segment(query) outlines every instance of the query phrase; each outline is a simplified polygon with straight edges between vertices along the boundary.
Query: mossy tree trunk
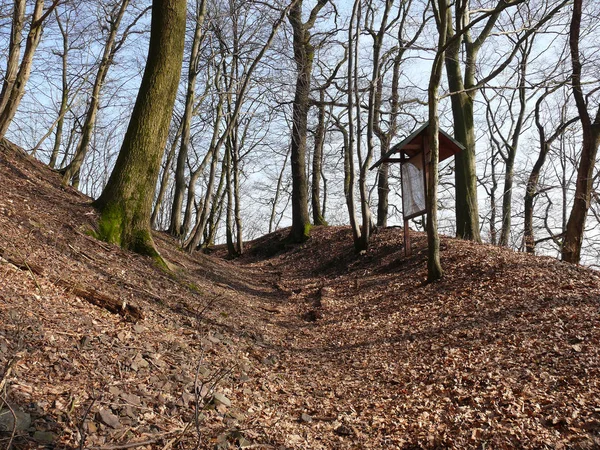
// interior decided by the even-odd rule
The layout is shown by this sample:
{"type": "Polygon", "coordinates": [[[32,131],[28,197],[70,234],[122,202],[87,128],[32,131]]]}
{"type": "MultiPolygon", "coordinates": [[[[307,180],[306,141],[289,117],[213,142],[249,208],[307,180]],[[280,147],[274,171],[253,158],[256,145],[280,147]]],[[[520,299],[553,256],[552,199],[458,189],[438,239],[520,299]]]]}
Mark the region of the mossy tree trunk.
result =
{"type": "Polygon", "coordinates": [[[452,15],[448,10],[447,43],[445,63],[449,87],[452,94],[451,101],[454,123],[454,137],[465,146],[465,150],[456,155],[455,169],[456,203],[456,217],[457,237],[475,241],[481,241],[479,227],[477,189],[474,117],[474,101],[480,88],[498,76],[510,63],[525,40],[536,32],[570,1],[562,0],[538,22],[527,28],[501,63],[497,63],[490,73],[475,79],[479,66],[477,62],[480,49],[493,30],[500,15],[505,9],[524,3],[524,0],[505,1],[499,0],[494,8],[487,11],[472,21],[470,19],[470,0],[463,2],[454,2],[455,16],[453,22],[452,15]],[[470,34],[475,22],[479,22],[480,33],[475,37],[470,34]],[[461,57],[461,47],[464,43],[464,57],[461,57]],[[461,62],[464,58],[464,78],[462,71],[461,62]]]}
{"type": "Polygon", "coordinates": [[[449,88],[453,93],[451,101],[454,124],[454,136],[466,149],[455,156],[455,186],[456,232],[458,237],[469,240],[480,241],[477,194],[475,155],[475,136],[473,110],[474,91],[465,91],[467,84],[463,82],[462,71],[460,65],[460,39],[455,39],[453,44],[447,49],[445,57],[449,88]]]}
{"type": "MultiPolygon", "coordinates": [[[[472,39],[470,29],[465,29],[469,24],[469,1],[455,3],[454,28],[452,15],[448,9],[447,23],[443,25],[446,31],[447,48],[445,52],[445,64],[449,88],[452,93],[451,102],[454,124],[454,136],[466,149],[455,156],[455,184],[456,232],[458,237],[479,242],[480,238],[478,210],[476,164],[476,144],[474,122],[474,102],[476,94],[483,83],[476,81],[477,57],[483,43],[490,34],[502,10],[506,8],[511,4],[500,1],[495,9],[490,12],[484,27],[476,38],[472,39]],[[463,76],[461,65],[461,46],[464,42],[465,48],[465,71],[463,76]]],[[[490,80],[494,75],[486,77],[486,81],[490,80]]],[[[440,23],[437,30],[441,30],[440,23]]]]}
{"type": "Polygon", "coordinates": [[[114,168],[108,182],[101,195],[94,204],[100,212],[99,229],[100,238],[142,254],[159,257],[151,235],[150,220],[152,209],[152,203],[162,157],[167,137],[180,76],[184,48],[186,17],[186,0],[153,0],[150,43],[147,61],[141,84],[126,134],[114,168]]]}

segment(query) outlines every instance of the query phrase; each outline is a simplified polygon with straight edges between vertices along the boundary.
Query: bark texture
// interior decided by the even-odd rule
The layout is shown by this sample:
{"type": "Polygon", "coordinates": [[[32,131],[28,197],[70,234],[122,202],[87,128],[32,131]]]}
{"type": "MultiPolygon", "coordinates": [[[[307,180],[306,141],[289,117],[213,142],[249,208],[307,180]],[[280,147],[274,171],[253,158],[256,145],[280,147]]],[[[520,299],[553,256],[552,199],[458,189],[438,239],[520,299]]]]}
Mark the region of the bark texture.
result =
{"type": "Polygon", "coordinates": [[[582,0],[575,0],[573,6],[573,12],[570,30],[569,42],[573,69],[571,80],[574,96],[582,127],[582,146],[580,160],[577,175],[575,195],[571,212],[567,223],[565,237],[562,250],[562,259],[567,262],[578,264],[580,262],[586,219],[590,205],[593,177],[597,151],[600,141],[600,107],[594,119],[591,118],[587,108],[587,101],[583,93],[581,81],[582,75],[582,64],[579,50],[579,46],[582,11],[582,0]]]}
{"type": "Polygon", "coordinates": [[[310,233],[310,221],[308,209],[308,203],[306,167],[307,121],[310,104],[309,100],[311,76],[314,56],[314,48],[310,41],[311,35],[310,31],[314,25],[318,13],[328,0],[319,0],[311,12],[309,19],[305,23],[302,18],[303,0],[297,0],[291,8],[288,17],[293,30],[293,48],[297,71],[295,93],[293,107],[292,139],[291,146],[292,192],[292,223],[290,237],[293,242],[301,242],[306,240],[310,233]]]}
{"type": "Polygon", "coordinates": [[[184,196],[186,188],[185,166],[187,161],[195,99],[195,88],[199,65],[200,45],[203,37],[202,28],[206,11],[206,0],[201,0],[197,3],[196,20],[194,34],[188,69],[187,86],[185,101],[184,114],[182,120],[182,129],[180,149],[177,158],[175,173],[175,180],[174,195],[171,213],[169,232],[176,237],[181,237],[183,233],[181,218],[184,196]]]}
{"type": "Polygon", "coordinates": [[[107,241],[116,243],[125,248],[154,257],[159,257],[151,236],[150,221],[152,203],[162,156],[167,137],[180,75],[184,47],[186,12],[186,0],[153,0],[150,43],[148,56],[142,81],[132,115],[115,167],[103,192],[95,203],[100,213],[99,230],[99,237],[107,241]]]}

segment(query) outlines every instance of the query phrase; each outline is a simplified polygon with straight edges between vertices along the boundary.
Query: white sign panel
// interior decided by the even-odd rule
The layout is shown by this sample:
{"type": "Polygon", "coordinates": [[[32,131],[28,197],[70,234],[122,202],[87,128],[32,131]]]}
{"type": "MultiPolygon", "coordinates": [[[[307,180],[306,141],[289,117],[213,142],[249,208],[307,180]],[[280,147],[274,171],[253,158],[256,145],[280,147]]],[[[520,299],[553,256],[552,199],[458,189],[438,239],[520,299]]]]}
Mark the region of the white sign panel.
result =
{"type": "Polygon", "coordinates": [[[425,182],[423,162],[423,157],[420,152],[402,164],[402,192],[403,214],[405,218],[414,216],[425,213],[426,207],[426,199],[425,182]]]}

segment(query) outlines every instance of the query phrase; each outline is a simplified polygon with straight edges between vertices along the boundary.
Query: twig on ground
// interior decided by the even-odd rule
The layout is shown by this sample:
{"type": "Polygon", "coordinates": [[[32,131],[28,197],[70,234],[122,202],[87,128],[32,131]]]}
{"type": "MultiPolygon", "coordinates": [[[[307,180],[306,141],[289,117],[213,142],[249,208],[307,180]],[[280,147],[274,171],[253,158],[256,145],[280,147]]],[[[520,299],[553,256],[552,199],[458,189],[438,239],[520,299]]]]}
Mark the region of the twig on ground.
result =
{"type": "MultiPolygon", "coordinates": [[[[79,425],[77,426],[79,433],[80,441],[79,450],[84,450],[85,443],[87,436],[87,434],[84,428],[85,422],[92,408],[99,397],[95,393],[92,385],[92,399],[90,403],[85,410],[81,418],[79,425]]],[[[101,390],[104,391],[104,389],[101,390]]]]}
{"type": "Polygon", "coordinates": [[[222,368],[213,373],[207,380],[200,380],[200,371],[204,358],[204,348],[201,348],[201,354],[196,369],[194,383],[194,405],[195,409],[194,414],[194,422],[197,434],[196,450],[200,448],[201,442],[201,432],[200,427],[201,423],[200,418],[200,412],[206,405],[208,400],[213,394],[218,383],[230,374],[234,370],[234,366],[227,368],[222,368]]]}
{"type": "Polygon", "coordinates": [[[192,422],[188,422],[180,434],[176,436],[170,440],[166,443],[162,450],[168,450],[179,441],[183,438],[189,427],[191,426],[192,422]]]}
{"type": "Polygon", "coordinates": [[[11,449],[13,440],[16,433],[17,425],[17,417],[15,412],[11,405],[9,404],[4,395],[0,395],[0,399],[7,407],[12,415],[13,419],[13,424],[10,438],[6,447],[6,450],[10,450],[11,449]]]}
{"type": "Polygon", "coordinates": [[[19,356],[15,355],[8,361],[6,365],[1,378],[0,379],[0,393],[4,391],[6,383],[14,367],[17,363],[20,358],[19,356]]]}
{"type": "Polygon", "coordinates": [[[151,445],[159,442],[161,438],[156,438],[148,440],[135,442],[130,442],[122,444],[118,444],[101,447],[92,447],[88,450],[117,450],[128,449],[146,445],[151,445]]]}
{"type": "Polygon", "coordinates": [[[196,311],[196,319],[198,328],[200,328],[203,319],[206,312],[216,301],[217,299],[221,297],[221,296],[217,294],[212,297],[197,313],[196,311]]]}

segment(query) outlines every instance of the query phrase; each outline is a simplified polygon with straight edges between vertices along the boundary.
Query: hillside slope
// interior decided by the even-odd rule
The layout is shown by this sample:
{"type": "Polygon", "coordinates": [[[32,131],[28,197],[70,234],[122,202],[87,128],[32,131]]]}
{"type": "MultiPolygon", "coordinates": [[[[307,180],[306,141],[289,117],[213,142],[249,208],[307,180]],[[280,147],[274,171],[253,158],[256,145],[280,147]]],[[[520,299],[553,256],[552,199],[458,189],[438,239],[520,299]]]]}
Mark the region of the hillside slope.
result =
{"type": "Polygon", "coordinates": [[[9,402],[21,417],[14,442],[17,448],[127,448],[192,448],[199,440],[201,448],[230,447],[316,449],[341,448],[598,448],[600,444],[600,278],[594,272],[552,260],[447,238],[442,240],[442,262],[447,274],[441,282],[425,285],[425,239],[417,234],[413,257],[403,258],[401,230],[387,229],[374,235],[372,248],[362,257],[353,252],[348,228],[316,228],[311,239],[301,247],[284,245],[285,230],[249,243],[247,255],[229,263],[218,254],[189,256],[177,250],[174,242],[160,234],[155,235],[162,252],[179,270],[165,274],[148,260],[95,240],[90,234],[97,217],[87,198],[70,189],[59,188],[59,177],[6,141],[0,145],[0,379],[6,382],[9,402]],[[203,407],[195,421],[196,406],[203,407]]]}

